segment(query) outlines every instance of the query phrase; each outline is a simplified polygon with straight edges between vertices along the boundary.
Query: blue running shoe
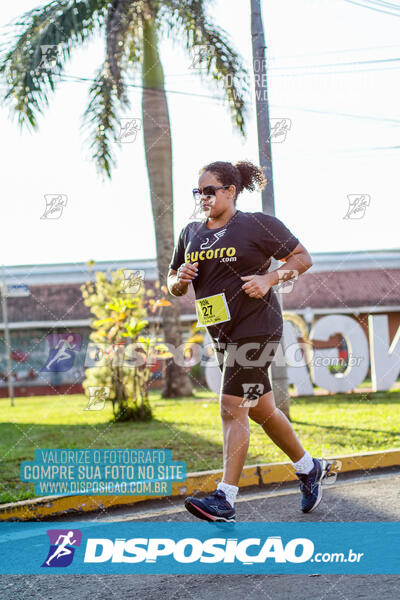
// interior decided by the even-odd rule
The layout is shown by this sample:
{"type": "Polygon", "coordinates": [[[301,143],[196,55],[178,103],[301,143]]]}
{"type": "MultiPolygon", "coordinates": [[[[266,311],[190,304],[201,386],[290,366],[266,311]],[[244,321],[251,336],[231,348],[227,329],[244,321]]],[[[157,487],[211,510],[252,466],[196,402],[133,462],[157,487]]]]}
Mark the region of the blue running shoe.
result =
{"type": "Polygon", "coordinates": [[[306,513],[313,511],[319,504],[322,498],[322,481],[326,478],[332,463],[324,459],[319,459],[313,458],[314,468],[307,474],[295,472],[300,481],[300,490],[302,495],[301,500],[301,510],[306,513]]]}
{"type": "Polygon", "coordinates": [[[236,512],[234,507],[227,501],[225,493],[221,490],[217,489],[207,497],[203,498],[191,497],[187,497],[184,503],[187,510],[195,516],[206,521],[217,522],[235,522],[235,516],[236,512]]]}

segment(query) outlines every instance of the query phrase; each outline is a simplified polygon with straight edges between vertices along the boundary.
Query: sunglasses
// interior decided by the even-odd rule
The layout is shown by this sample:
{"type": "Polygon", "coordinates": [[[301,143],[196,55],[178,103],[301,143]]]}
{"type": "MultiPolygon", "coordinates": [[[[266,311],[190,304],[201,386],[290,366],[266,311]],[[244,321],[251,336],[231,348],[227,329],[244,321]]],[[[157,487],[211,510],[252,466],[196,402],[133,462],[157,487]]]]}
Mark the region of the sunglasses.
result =
{"type": "Polygon", "coordinates": [[[212,185],[208,186],[203,187],[205,188],[196,188],[192,190],[192,193],[195,200],[200,198],[201,196],[212,197],[210,196],[215,196],[216,191],[222,189],[226,189],[230,187],[230,185],[226,185],[217,187],[212,185]]]}

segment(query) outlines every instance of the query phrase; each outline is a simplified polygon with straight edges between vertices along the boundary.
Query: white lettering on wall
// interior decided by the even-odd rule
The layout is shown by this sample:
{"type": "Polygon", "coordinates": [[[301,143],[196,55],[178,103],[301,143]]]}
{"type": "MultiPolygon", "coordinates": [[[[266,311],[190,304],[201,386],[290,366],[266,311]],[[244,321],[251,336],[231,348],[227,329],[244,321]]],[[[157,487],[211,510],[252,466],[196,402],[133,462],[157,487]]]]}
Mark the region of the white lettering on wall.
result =
{"type": "Polygon", "coordinates": [[[349,366],[344,373],[336,374],[330,372],[328,361],[322,359],[328,357],[332,358],[333,365],[338,356],[338,349],[314,349],[311,367],[311,374],[314,384],[334,393],[351,391],[365,379],[369,366],[369,354],[367,337],[358,322],[346,315],[331,315],[319,319],[312,328],[310,334],[310,339],[327,341],[333,335],[340,333],[345,339],[347,346],[349,366]],[[353,358],[361,360],[350,360],[353,358]]]}
{"type": "Polygon", "coordinates": [[[392,343],[389,348],[389,338],[388,315],[369,315],[368,319],[371,359],[371,370],[372,388],[374,391],[390,389],[400,373],[400,326],[398,329],[392,343]]]}

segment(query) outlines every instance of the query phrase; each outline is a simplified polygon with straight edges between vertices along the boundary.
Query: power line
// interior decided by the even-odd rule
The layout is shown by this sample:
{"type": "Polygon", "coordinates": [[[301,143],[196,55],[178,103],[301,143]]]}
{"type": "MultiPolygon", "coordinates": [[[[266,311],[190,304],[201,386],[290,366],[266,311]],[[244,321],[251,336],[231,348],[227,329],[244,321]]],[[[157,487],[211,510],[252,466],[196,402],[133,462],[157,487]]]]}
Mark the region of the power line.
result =
{"type": "Polygon", "coordinates": [[[397,14],[393,12],[387,11],[371,6],[357,2],[354,0],[344,0],[344,1],[360,7],[369,9],[383,14],[387,14],[391,16],[393,16],[400,17],[400,14],[397,14]]]}
{"type": "Polygon", "coordinates": [[[368,115],[363,115],[347,113],[343,113],[336,111],[330,111],[318,109],[314,109],[307,107],[278,105],[272,104],[274,108],[278,107],[281,109],[298,110],[298,111],[315,113],[320,114],[333,115],[341,117],[348,118],[386,122],[389,124],[400,124],[400,119],[395,119],[384,117],[376,117],[368,115]]]}
{"type": "Polygon", "coordinates": [[[287,66],[273,67],[269,70],[270,72],[278,70],[293,69],[300,69],[313,68],[328,67],[345,66],[349,66],[373,64],[385,63],[400,62],[400,56],[395,58],[373,59],[368,60],[356,61],[343,62],[335,63],[329,63],[313,65],[299,65],[287,66]]]}
{"type": "Polygon", "coordinates": [[[385,49],[390,48],[399,48],[400,46],[399,44],[390,44],[392,45],[374,46],[359,48],[353,48],[341,49],[329,50],[318,52],[311,52],[292,55],[281,56],[277,58],[271,57],[271,60],[282,60],[290,58],[298,58],[308,56],[322,55],[329,54],[338,54],[352,52],[373,51],[385,49]]]}
{"type": "MultiPolygon", "coordinates": [[[[195,96],[201,98],[211,99],[216,100],[226,100],[219,96],[210,96],[210,95],[186,92],[179,90],[170,90],[164,88],[160,89],[149,87],[144,86],[139,84],[131,84],[125,84],[125,87],[130,88],[145,89],[149,89],[153,91],[158,91],[173,94],[188,96],[195,96]]],[[[96,81],[95,79],[87,78],[80,77],[72,75],[61,74],[59,79],[69,82],[75,82],[92,83],[96,81]]]]}
{"type": "MultiPolygon", "coordinates": [[[[400,123],[400,120],[383,117],[378,117],[345,113],[341,113],[336,111],[326,111],[315,109],[300,107],[279,105],[273,104],[273,108],[288,108],[291,110],[297,110],[322,114],[333,115],[341,117],[364,119],[369,120],[373,120],[395,124],[400,123]]],[[[213,96],[204,94],[200,94],[192,92],[186,92],[178,90],[172,90],[164,89],[165,93],[168,93],[214,100],[221,102],[226,102],[226,99],[220,96],[213,96]]],[[[76,76],[63,74],[59,78],[63,78],[65,82],[74,83],[90,83],[96,80],[76,76]]],[[[138,84],[126,84],[126,86],[138,90],[145,89],[145,86],[138,84]]]]}
{"type": "MultiPolygon", "coordinates": [[[[354,61],[331,63],[308,65],[284,65],[275,67],[271,67],[268,69],[268,73],[273,75],[277,71],[318,68],[330,68],[334,67],[363,65],[400,62],[400,56],[395,58],[372,59],[368,60],[354,61]]],[[[167,75],[167,77],[190,76],[196,75],[193,73],[187,74],[179,74],[167,75]]],[[[374,69],[368,69],[364,70],[360,69],[359,70],[347,71],[342,72],[349,72],[360,73],[370,71],[374,69]]],[[[387,70],[386,68],[381,70],[387,70]]]]}
{"type": "MultiPolygon", "coordinates": [[[[318,56],[334,54],[339,54],[353,52],[360,52],[381,50],[385,49],[400,48],[400,44],[389,44],[391,45],[375,46],[366,47],[358,48],[353,48],[329,50],[318,52],[311,52],[292,55],[288,55],[277,57],[276,58],[272,56],[269,60],[271,65],[277,61],[281,62],[282,61],[288,59],[293,59],[311,56],[318,56]]],[[[190,77],[197,76],[197,72],[193,71],[186,73],[174,73],[166,74],[166,77],[184,77],[188,76],[190,77]]],[[[284,68],[286,65],[279,65],[275,68],[284,68]]],[[[267,64],[268,62],[268,56],[267,58],[267,64]]],[[[343,63],[337,63],[339,65],[343,63]]]]}
{"type": "Polygon", "coordinates": [[[374,4],[380,6],[396,10],[400,10],[400,6],[398,4],[394,4],[391,2],[390,2],[383,0],[364,0],[364,1],[374,5],[374,4]]]}
{"type": "MultiPolygon", "coordinates": [[[[280,74],[276,71],[294,70],[311,69],[355,66],[360,65],[371,65],[400,63],[400,58],[387,58],[385,59],[375,59],[360,61],[355,61],[310,65],[298,65],[277,67],[269,69],[268,73],[273,77],[277,77],[281,76],[290,77],[309,75],[344,74],[358,74],[366,72],[376,71],[378,69],[358,69],[339,71],[312,72],[280,74]]],[[[195,94],[188,92],[164,89],[165,92],[173,94],[195,96],[213,99],[220,99],[219,97],[202,94],[195,94]]],[[[94,79],[62,74],[59,77],[64,78],[70,77],[78,81],[93,83],[94,79]]],[[[143,86],[138,84],[126,84],[126,87],[138,88],[143,89],[143,86]]],[[[398,69],[400,64],[386,69],[377,68],[382,71],[398,69]]]]}
{"type": "Polygon", "coordinates": [[[317,72],[317,71],[298,73],[278,73],[273,75],[272,78],[293,77],[317,76],[328,75],[347,75],[345,74],[356,75],[366,73],[379,71],[379,73],[386,71],[398,70],[400,68],[400,64],[398,67],[389,67],[384,69],[382,68],[375,68],[359,70],[352,70],[330,71],[323,71],[317,72]]]}

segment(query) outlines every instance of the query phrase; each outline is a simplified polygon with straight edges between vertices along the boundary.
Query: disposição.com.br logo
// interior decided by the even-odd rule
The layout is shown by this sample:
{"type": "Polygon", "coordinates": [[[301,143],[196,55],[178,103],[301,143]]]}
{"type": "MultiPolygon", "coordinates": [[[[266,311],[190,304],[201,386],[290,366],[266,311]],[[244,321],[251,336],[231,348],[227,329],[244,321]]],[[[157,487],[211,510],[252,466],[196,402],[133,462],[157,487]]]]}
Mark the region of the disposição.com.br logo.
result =
{"type": "MultiPolygon", "coordinates": [[[[351,549],[347,552],[336,552],[316,553],[313,541],[308,538],[293,538],[284,543],[281,536],[269,536],[265,538],[248,538],[240,539],[213,538],[202,540],[193,537],[176,540],[169,538],[120,538],[116,539],[104,538],[87,538],[83,563],[155,563],[169,558],[172,562],[183,564],[192,563],[231,563],[238,562],[246,565],[269,562],[284,563],[329,562],[333,563],[360,562],[363,553],[356,553],[351,549]],[[254,548],[248,554],[249,547],[254,548]]],[[[73,562],[75,549],[81,545],[82,533],[79,529],[47,530],[50,542],[50,548],[42,567],[67,567],[73,562]]]]}

